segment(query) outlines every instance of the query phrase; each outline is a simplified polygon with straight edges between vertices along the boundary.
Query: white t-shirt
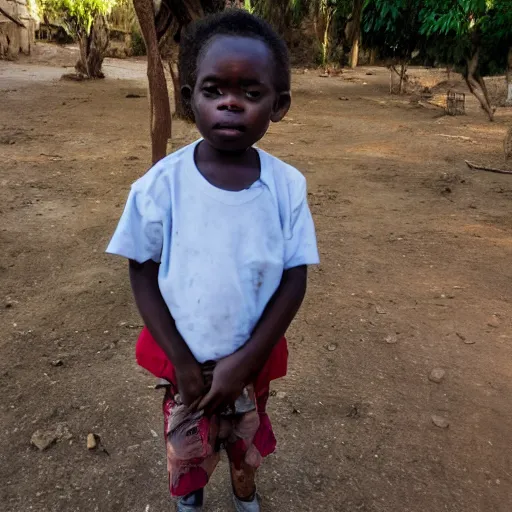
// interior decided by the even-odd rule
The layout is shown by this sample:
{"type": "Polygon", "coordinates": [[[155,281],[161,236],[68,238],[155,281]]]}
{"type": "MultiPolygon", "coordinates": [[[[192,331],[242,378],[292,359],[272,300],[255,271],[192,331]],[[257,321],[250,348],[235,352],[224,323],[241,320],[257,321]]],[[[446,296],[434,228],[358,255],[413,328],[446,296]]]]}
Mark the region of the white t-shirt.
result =
{"type": "Polygon", "coordinates": [[[306,181],[300,172],[258,148],[261,165],[260,179],[249,188],[241,191],[227,191],[213,186],[200,174],[193,157],[198,141],[163,159],[133,184],[123,214],[106,251],[143,263],[151,259],[160,263],[158,283],[161,293],[174,319],[178,330],[198,362],[221,359],[233,353],[248,341],[267,304],[278,287],[284,270],[295,267],[319,262],[314,226],[307,202],[306,181]]]}

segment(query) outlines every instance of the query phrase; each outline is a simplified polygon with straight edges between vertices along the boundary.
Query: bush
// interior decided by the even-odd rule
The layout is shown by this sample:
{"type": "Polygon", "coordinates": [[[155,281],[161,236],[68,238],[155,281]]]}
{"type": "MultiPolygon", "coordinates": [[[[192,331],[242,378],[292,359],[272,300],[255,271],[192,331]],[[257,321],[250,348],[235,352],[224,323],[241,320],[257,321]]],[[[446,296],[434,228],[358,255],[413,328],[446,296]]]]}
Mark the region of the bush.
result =
{"type": "Polygon", "coordinates": [[[146,53],[146,48],[144,40],[141,34],[138,30],[134,30],[131,35],[131,50],[133,56],[145,56],[147,52],[146,53]]]}

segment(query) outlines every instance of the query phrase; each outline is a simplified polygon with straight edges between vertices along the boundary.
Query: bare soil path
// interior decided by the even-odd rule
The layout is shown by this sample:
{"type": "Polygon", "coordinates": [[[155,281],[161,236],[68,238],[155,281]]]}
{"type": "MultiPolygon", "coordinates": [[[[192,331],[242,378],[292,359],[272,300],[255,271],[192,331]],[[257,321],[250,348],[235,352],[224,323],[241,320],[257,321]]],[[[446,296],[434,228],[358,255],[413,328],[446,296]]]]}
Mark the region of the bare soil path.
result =
{"type": "MultiPolygon", "coordinates": [[[[491,165],[500,162],[502,137],[512,121],[512,113],[499,108],[496,123],[490,124],[469,97],[467,117],[447,117],[437,108],[388,96],[388,71],[378,68],[321,79],[316,72],[294,74],[293,108],[284,123],[273,126],[261,146],[301,169],[308,179],[310,204],[316,221],[322,264],[311,271],[307,301],[289,333],[291,359],[288,378],[276,383],[271,409],[280,449],[261,469],[260,482],[265,511],[510,512],[512,504],[512,264],[512,177],[469,171],[464,159],[491,165]],[[446,371],[441,383],[429,381],[429,373],[438,366],[446,371]],[[433,414],[449,421],[449,428],[439,428],[431,422],[433,414]]],[[[64,68],[29,62],[0,63],[0,306],[3,329],[0,339],[0,509],[7,512],[160,512],[173,509],[167,494],[164,452],[161,438],[160,393],[152,389],[153,379],[135,366],[133,348],[141,323],[131,297],[125,263],[102,252],[120,215],[130,184],[146,170],[149,161],[148,104],[143,61],[107,61],[105,81],[74,83],[58,80],[64,68]],[[42,452],[29,445],[34,431],[57,431],[59,440],[42,452]],[[92,432],[100,436],[105,451],[87,451],[86,436],[92,432]]],[[[231,510],[225,464],[217,473],[208,492],[208,511],[231,510]]],[[[197,137],[193,126],[175,123],[173,144],[176,148],[197,137]]]]}

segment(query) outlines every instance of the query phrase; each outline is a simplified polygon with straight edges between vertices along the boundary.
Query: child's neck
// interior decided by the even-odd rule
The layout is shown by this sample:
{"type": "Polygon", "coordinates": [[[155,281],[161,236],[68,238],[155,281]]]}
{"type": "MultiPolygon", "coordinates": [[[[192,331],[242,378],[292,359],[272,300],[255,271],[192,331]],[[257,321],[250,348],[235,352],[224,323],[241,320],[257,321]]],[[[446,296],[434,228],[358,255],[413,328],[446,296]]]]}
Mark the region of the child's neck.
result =
{"type": "Polygon", "coordinates": [[[203,140],[197,147],[194,155],[196,166],[203,176],[213,185],[224,190],[235,191],[243,190],[248,188],[260,178],[260,161],[258,153],[255,149],[251,147],[243,151],[237,152],[229,152],[219,150],[211,146],[208,142],[203,140]]]}

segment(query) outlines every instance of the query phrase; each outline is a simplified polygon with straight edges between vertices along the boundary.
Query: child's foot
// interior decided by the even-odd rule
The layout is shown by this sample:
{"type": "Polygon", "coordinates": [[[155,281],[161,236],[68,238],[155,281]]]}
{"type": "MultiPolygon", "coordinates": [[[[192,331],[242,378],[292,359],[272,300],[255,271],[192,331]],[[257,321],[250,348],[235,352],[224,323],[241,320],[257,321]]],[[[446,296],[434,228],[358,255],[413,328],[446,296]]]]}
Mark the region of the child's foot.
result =
{"type": "Polygon", "coordinates": [[[249,501],[244,501],[238,498],[233,493],[233,499],[235,507],[236,512],[260,512],[260,508],[259,501],[257,493],[254,493],[253,498],[249,501]]]}
{"type": "Polygon", "coordinates": [[[198,512],[202,510],[203,501],[204,493],[204,489],[201,489],[178,499],[177,506],[177,512],[198,512]]]}

